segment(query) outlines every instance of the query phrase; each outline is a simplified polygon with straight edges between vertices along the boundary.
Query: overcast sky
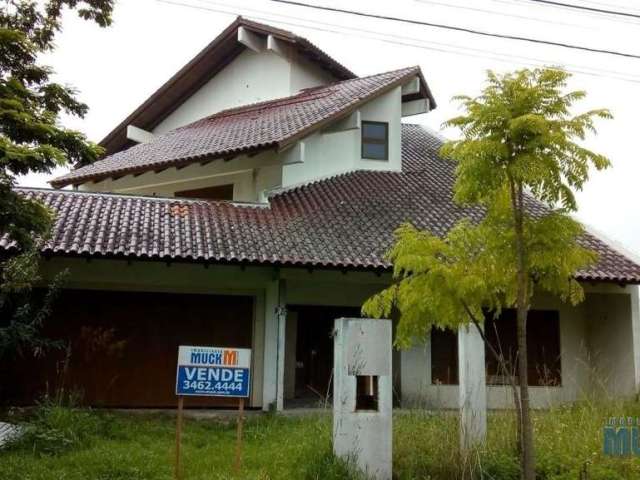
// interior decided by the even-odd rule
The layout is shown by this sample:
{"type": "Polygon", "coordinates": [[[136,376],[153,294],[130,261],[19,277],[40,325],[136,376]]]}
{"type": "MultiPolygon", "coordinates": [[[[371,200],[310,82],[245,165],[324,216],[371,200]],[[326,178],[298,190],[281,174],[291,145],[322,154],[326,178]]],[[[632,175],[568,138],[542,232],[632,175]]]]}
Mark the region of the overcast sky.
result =
{"type": "MultiPolygon", "coordinates": [[[[613,112],[616,119],[599,123],[599,135],[587,141],[589,147],[607,155],[613,161],[613,168],[605,172],[594,172],[592,179],[579,196],[581,220],[640,256],[640,238],[638,138],[640,134],[640,60],[509,40],[490,38],[429,27],[314,10],[263,0],[117,0],[113,27],[102,29],[68,15],[55,52],[44,60],[56,70],[58,80],[75,86],[91,110],[84,120],[63,118],[65,125],[82,131],[97,142],[226,27],[239,14],[292,31],[307,38],[359,75],[372,74],[416,64],[420,65],[438,103],[438,109],[412,119],[439,131],[442,122],[457,113],[457,105],[450,100],[456,94],[476,94],[483,85],[486,70],[506,71],[521,67],[545,64],[561,65],[575,73],[570,88],[587,90],[589,96],[577,110],[604,106],[613,112]]],[[[640,19],[584,12],[523,0],[419,0],[369,1],[303,0],[304,2],[463,27],[497,33],[530,37],[640,55],[640,19]]],[[[565,0],[574,4],[640,14],[640,2],[629,0],[565,0]]],[[[49,176],[32,175],[20,180],[22,185],[46,187],[49,176]]]]}

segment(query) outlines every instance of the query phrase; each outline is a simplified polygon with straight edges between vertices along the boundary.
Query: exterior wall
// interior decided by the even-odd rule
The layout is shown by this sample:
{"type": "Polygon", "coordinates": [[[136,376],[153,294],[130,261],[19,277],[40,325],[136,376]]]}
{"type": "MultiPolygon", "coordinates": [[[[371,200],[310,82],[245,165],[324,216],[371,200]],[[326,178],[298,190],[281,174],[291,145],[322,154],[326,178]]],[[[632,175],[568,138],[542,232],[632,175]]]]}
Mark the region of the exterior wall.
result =
{"type": "Polygon", "coordinates": [[[380,170],[401,171],[401,86],[397,88],[365,104],[360,110],[361,121],[381,121],[389,123],[389,159],[385,161],[362,159],[361,154],[361,132],[360,128],[335,132],[328,130],[316,133],[304,139],[305,145],[304,163],[288,164],[283,167],[282,184],[285,188],[353,170],[380,170]]]}
{"type": "Polygon", "coordinates": [[[337,80],[330,74],[304,58],[294,54],[293,53],[290,74],[290,94],[294,94],[303,89],[324,85],[335,82],[337,80]]]}
{"type": "Polygon", "coordinates": [[[257,53],[247,49],[233,61],[206,83],[157,126],[153,129],[152,134],[162,134],[225,109],[291,95],[290,84],[290,75],[291,67],[289,62],[276,54],[269,52],[257,53]]]}
{"type": "MultiPolygon", "coordinates": [[[[391,276],[365,272],[351,272],[293,269],[276,269],[268,267],[203,266],[192,264],[114,260],[53,259],[42,263],[45,279],[66,268],[71,272],[66,288],[188,293],[207,293],[223,295],[251,295],[256,299],[253,326],[253,372],[251,406],[267,408],[271,405],[282,408],[285,395],[292,390],[291,375],[295,368],[291,355],[295,355],[295,328],[305,328],[294,318],[288,319],[282,307],[288,304],[302,305],[359,306],[370,296],[388,284],[391,276]]],[[[612,286],[588,287],[586,302],[576,307],[571,307],[549,297],[536,297],[533,308],[559,310],[562,372],[562,385],[552,387],[530,387],[534,408],[544,408],[557,403],[574,401],[597,387],[612,395],[630,395],[635,392],[638,377],[636,340],[640,328],[637,301],[637,288],[612,286]]],[[[431,385],[430,345],[424,345],[400,352],[393,360],[394,378],[399,379],[403,406],[458,409],[459,405],[459,391],[456,385],[431,385]]],[[[512,402],[508,386],[487,386],[488,408],[509,408],[512,402]]]]}
{"type": "Polygon", "coordinates": [[[234,187],[234,201],[245,202],[253,202],[260,201],[262,192],[278,187],[281,183],[282,168],[279,159],[273,151],[266,151],[252,157],[243,155],[228,161],[220,159],[204,165],[198,164],[193,164],[181,169],[169,168],[158,173],[148,172],[136,177],[129,175],[115,180],[109,179],[94,183],[86,183],[80,186],[81,190],[87,191],[121,193],[168,197],[173,197],[178,191],[233,183],[234,187]]]}
{"type": "Polygon", "coordinates": [[[626,293],[611,294],[597,293],[589,296],[587,300],[587,320],[589,348],[591,354],[592,374],[595,389],[611,396],[630,396],[634,394],[636,389],[635,380],[635,366],[634,343],[631,312],[632,308],[630,295],[626,293]]]}
{"type": "Polygon", "coordinates": [[[226,109],[288,96],[294,94],[303,89],[330,83],[336,81],[332,76],[310,62],[293,54],[286,58],[269,51],[258,53],[246,48],[240,55],[205,84],[157,126],[153,129],[152,133],[161,134],[226,109]]]}
{"type": "Polygon", "coordinates": [[[361,109],[361,117],[363,121],[372,121],[389,122],[389,157],[388,161],[373,160],[361,158],[360,145],[360,133],[358,132],[357,146],[358,152],[355,168],[369,170],[382,170],[401,171],[401,112],[402,108],[401,95],[401,86],[397,88],[373,101],[367,103],[361,109]]]}
{"type": "MultiPolygon", "coordinates": [[[[594,382],[605,382],[605,390],[615,395],[632,393],[635,376],[632,341],[630,298],[623,288],[605,289],[605,293],[597,293],[599,289],[587,287],[587,298],[582,304],[573,307],[549,296],[539,296],[534,299],[533,308],[558,310],[560,315],[560,328],[562,384],[558,386],[530,386],[531,404],[535,408],[546,408],[554,404],[574,401],[593,391],[594,382]],[[597,370],[609,370],[620,364],[614,376],[597,370]],[[595,349],[600,349],[600,355],[595,355],[595,349]],[[598,323],[599,327],[594,327],[594,323],[598,323]]],[[[457,385],[434,385],[431,381],[431,351],[429,341],[401,353],[402,371],[401,389],[403,405],[454,409],[459,408],[459,389],[457,385]]],[[[487,406],[492,409],[511,408],[513,404],[510,387],[487,385],[487,406]]]]}
{"type": "MultiPolygon", "coordinates": [[[[233,200],[241,202],[265,202],[270,191],[290,187],[354,170],[378,170],[401,171],[401,86],[369,102],[360,109],[360,116],[363,121],[383,121],[389,123],[389,159],[385,161],[361,159],[361,128],[339,131],[326,130],[314,133],[303,140],[305,146],[303,163],[286,163],[293,149],[277,152],[270,150],[253,156],[241,155],[230,160],[217,159],[203,165],[198,163],[178,169],[174,167],[158,172],[151,171],[137,176],[129,175],[120,178],[82,184],[79,189],[84,191],[105,192],[171,197],[179,191],[229,184],[234,186],[233,200]]],[[[298,83],[320,83],[322,74],[294,63],[298,83]]],[[[180,110],[188,107],[191,100],[209,87],[205,86],[172,115],[188,115],[180,110]]],[[[238,62],[246,53],[248,59],[267,54],[257,54],[247,51],[239,57],[238,62]]],[[[209,82],[223,82],[226,77],[221,73],[209,82]]],[[[209,108],[199,104],[197,108],[209,108]]],[[[171,120],[171,115],[164,122],[171,120]]],[[[249,60],[243,62],[251,64],[249,60]]]]}

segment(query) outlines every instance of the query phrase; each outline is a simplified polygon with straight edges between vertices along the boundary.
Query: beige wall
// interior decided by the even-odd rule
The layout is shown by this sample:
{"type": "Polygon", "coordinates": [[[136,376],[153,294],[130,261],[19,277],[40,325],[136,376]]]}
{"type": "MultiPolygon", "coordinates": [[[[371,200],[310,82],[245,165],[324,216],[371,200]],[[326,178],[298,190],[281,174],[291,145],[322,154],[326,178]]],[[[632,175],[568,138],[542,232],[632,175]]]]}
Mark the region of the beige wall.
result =
{"type": "MultiPolygon", "coordinates": [[[[575,401],[587,395],[604,392],[610,396],[630,395],[634,394],[636,373],[634,359],[633,336],[630,289],[636,287],[602,286],[586,286],[587,294],[585,302],[574,307],[548,296],[538,296],[534,299],[533,308],[559,310],[560,328],[562,385],[550,387],[530,387],[531,403],[534,408],[545,408],[555,404],[575,401]]],[[[430,344],[428,343],[402,352],[402,391],[403,403],[407,406],[424,406],[430,408],[458,408],[458,387],[453,385],[432,385],[431,380],[430,344]]],[[[487,386],[488,408],[510,408],[513,404],[511,390],[506,386],[487,386]]]]}
{"type": "Polygon", "coordinates": [[[630,295],[625,293],[613,294],[601,293],[589,294],[586,302],[588,337],[594,387],[611,396],[628,395],[635,393],[635,374],[630,295]]]}
{"type": "Polygon", "coordinates": [[[307,88],[335,81],[332,77],[315,65],[292,54],[287,59],[271,51],[256,52],[246,49],[233,61],[206,83],[157,126],[153,130],[153,134],[162,134],[225,109],[288,96],[297,93],[300,89],[307,88]]]}

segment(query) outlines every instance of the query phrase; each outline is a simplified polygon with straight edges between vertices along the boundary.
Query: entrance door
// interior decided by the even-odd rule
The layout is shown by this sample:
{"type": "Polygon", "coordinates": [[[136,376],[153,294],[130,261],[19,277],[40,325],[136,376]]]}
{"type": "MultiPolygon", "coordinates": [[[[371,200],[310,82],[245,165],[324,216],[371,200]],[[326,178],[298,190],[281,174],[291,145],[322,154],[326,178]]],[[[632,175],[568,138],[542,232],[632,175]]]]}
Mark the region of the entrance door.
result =
{"type": "Polygon", "coordinates": [[[333,366],[333,342],[332,333],[335,319],[343,317],[354,318],[360,318],[360,307],[304,306],[288,306],[288,310],[297,313],[295,395],[298,400],[323,400],[331,395],[331,381],[333,366]]]}

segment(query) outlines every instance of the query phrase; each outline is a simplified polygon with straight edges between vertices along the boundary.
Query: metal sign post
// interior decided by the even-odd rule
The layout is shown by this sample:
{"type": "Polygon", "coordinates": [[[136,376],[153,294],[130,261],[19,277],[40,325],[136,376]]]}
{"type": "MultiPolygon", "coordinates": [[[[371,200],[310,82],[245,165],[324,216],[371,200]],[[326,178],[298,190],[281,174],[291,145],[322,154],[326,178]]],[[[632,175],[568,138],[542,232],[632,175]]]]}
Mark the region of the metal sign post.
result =
{"type": "Polygon", "coordinates": [[[180,480],[180,449],[184,396],[234,397],[239,399],[237,430],[236,456],[234,467],[238,475],[241,467],[242,441],[242,433],[244,418],[244,399],[249,396],[250,388],[250,380],[251,350],[221,347],[179,346],[176,379],[176,394],[178,398],[178,406],[176,432],[176,454],[175,479],[180,480]]]}

